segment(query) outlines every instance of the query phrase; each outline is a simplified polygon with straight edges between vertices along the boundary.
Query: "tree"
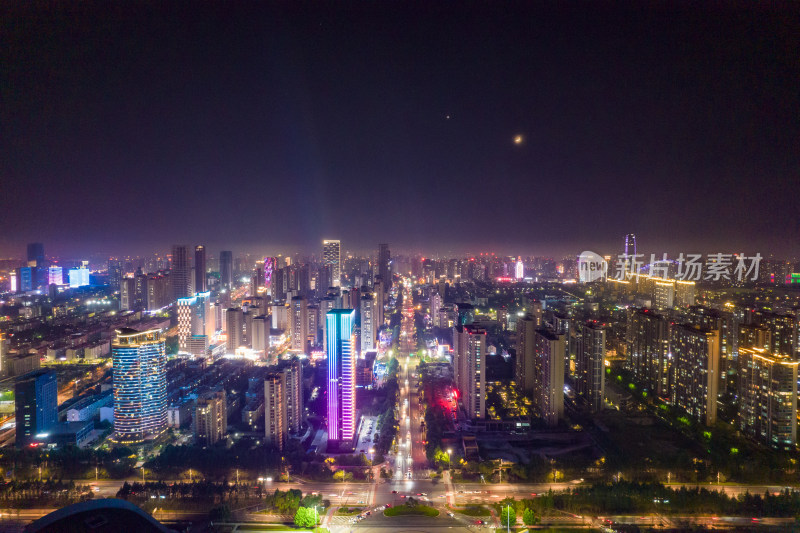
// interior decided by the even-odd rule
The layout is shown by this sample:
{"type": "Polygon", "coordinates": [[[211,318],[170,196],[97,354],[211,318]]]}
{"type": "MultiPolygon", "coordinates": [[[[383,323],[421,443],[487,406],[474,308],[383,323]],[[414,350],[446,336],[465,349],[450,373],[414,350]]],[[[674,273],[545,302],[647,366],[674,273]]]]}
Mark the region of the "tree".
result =
{"type": "Polygon", "coordinates": [[[539,521],[539,519],[531,508],[526,508],[523,514],[523,523],[528,526],[532,525],[536,525],[539,521]]]}
{"type": "Polygon", "coordinates": [[[231,516],[230,508],[226,505],[221,505],[211,509],[209,512],[209,519],[212,521],[221,521],[223,522],[229,520],[231,516]]]}
{"type": "Polygon", "coordinates": [[[502,508],[501,517],[501,526],[506,527],[510,527],[516,524],[516,512],[513,506],[507,505],[502,508]]]}
{"type": "Polygon", "coordinates": [[[308,528],[316,526],[315,519],[315,511],[313,508],[303,507],[299,507],[294,517],[294,524],[300,527],[308,528]]]}

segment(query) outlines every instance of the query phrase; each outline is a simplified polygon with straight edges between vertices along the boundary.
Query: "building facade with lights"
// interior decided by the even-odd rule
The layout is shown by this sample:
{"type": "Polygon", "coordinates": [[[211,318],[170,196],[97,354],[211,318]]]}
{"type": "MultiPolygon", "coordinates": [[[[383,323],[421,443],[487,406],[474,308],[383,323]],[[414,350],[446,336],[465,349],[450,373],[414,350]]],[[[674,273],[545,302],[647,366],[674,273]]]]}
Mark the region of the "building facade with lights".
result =
{"type": "Polygon", "coordinates": [[[337,442],[340,448],[352,447],[356,426],[355,386],[356,374],[355,332],[354,334],[355,310],[349,309],[335,309],[326,313],[328,366],[327,408],[328,440],[337,442]]]}
{"type": "Polygon", "coordinates": [[[155,438],[165,430],[167,425],[167,400],[165,340],[160,329],[140,331],[130,328],[117,329],[117,336],[112,344],[115,441],[122,443],[135,443],[155,438]]]}

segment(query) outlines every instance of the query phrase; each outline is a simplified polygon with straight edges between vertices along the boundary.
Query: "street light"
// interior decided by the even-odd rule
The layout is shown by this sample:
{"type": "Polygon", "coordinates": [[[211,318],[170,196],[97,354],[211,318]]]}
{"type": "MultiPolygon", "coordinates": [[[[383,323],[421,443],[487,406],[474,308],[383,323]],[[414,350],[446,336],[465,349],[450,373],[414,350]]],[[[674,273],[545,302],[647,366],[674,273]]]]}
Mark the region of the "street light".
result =
{"type": "Polygon", "coordinates": [[[452,470],[451,469],[451,457],[452,449],[448,448],[447,450],[448,458],[448,471],[452,470]]]}
{"type": "Polygon", "coordinates": [[[506,509],[508,509],[507,516],[507,533],[510,533],[510,504],[506,506],[506,509]]]}

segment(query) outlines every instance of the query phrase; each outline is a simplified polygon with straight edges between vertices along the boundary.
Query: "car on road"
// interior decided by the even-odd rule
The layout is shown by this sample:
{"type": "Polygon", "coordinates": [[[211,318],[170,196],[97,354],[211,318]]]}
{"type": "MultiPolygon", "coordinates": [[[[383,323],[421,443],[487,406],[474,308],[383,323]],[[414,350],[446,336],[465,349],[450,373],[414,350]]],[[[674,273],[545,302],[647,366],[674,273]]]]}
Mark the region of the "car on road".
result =
{"type": "Polygon", "coordinates": [[[391,493],[393,494],[397,494],[397,491],[396,490],[392,490],[391,493]]]}

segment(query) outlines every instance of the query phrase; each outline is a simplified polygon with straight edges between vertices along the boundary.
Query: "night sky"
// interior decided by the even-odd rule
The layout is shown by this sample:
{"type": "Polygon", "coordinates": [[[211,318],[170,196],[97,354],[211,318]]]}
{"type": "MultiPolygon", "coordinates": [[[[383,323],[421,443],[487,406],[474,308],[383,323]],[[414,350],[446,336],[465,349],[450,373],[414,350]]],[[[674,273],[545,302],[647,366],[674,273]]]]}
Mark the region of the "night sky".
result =
{"type": "Polygon", "coordinates": [[[277,7],[186,3],[180,6],[74,3],[38,10],[4,2],[0,19],[0,253],[22,257],[26,241],[44,241],[48,253],[165,251],[172,242],[205,243],[212,247],[316,251],[322,238],[342,238],[344,249],[367,250],[386,240],[396,250],[443,253],[470,249],[520,254],[575,252],[621,247],[624,234],[634,231],[647,251],[737,251],[800,254],[800,7],[785,2],[783,11],[769,11],[750,3],[721,3],[702,12],[674,2],[544,4],[427,2],[304,3],[284,2],[277,7]]]}

